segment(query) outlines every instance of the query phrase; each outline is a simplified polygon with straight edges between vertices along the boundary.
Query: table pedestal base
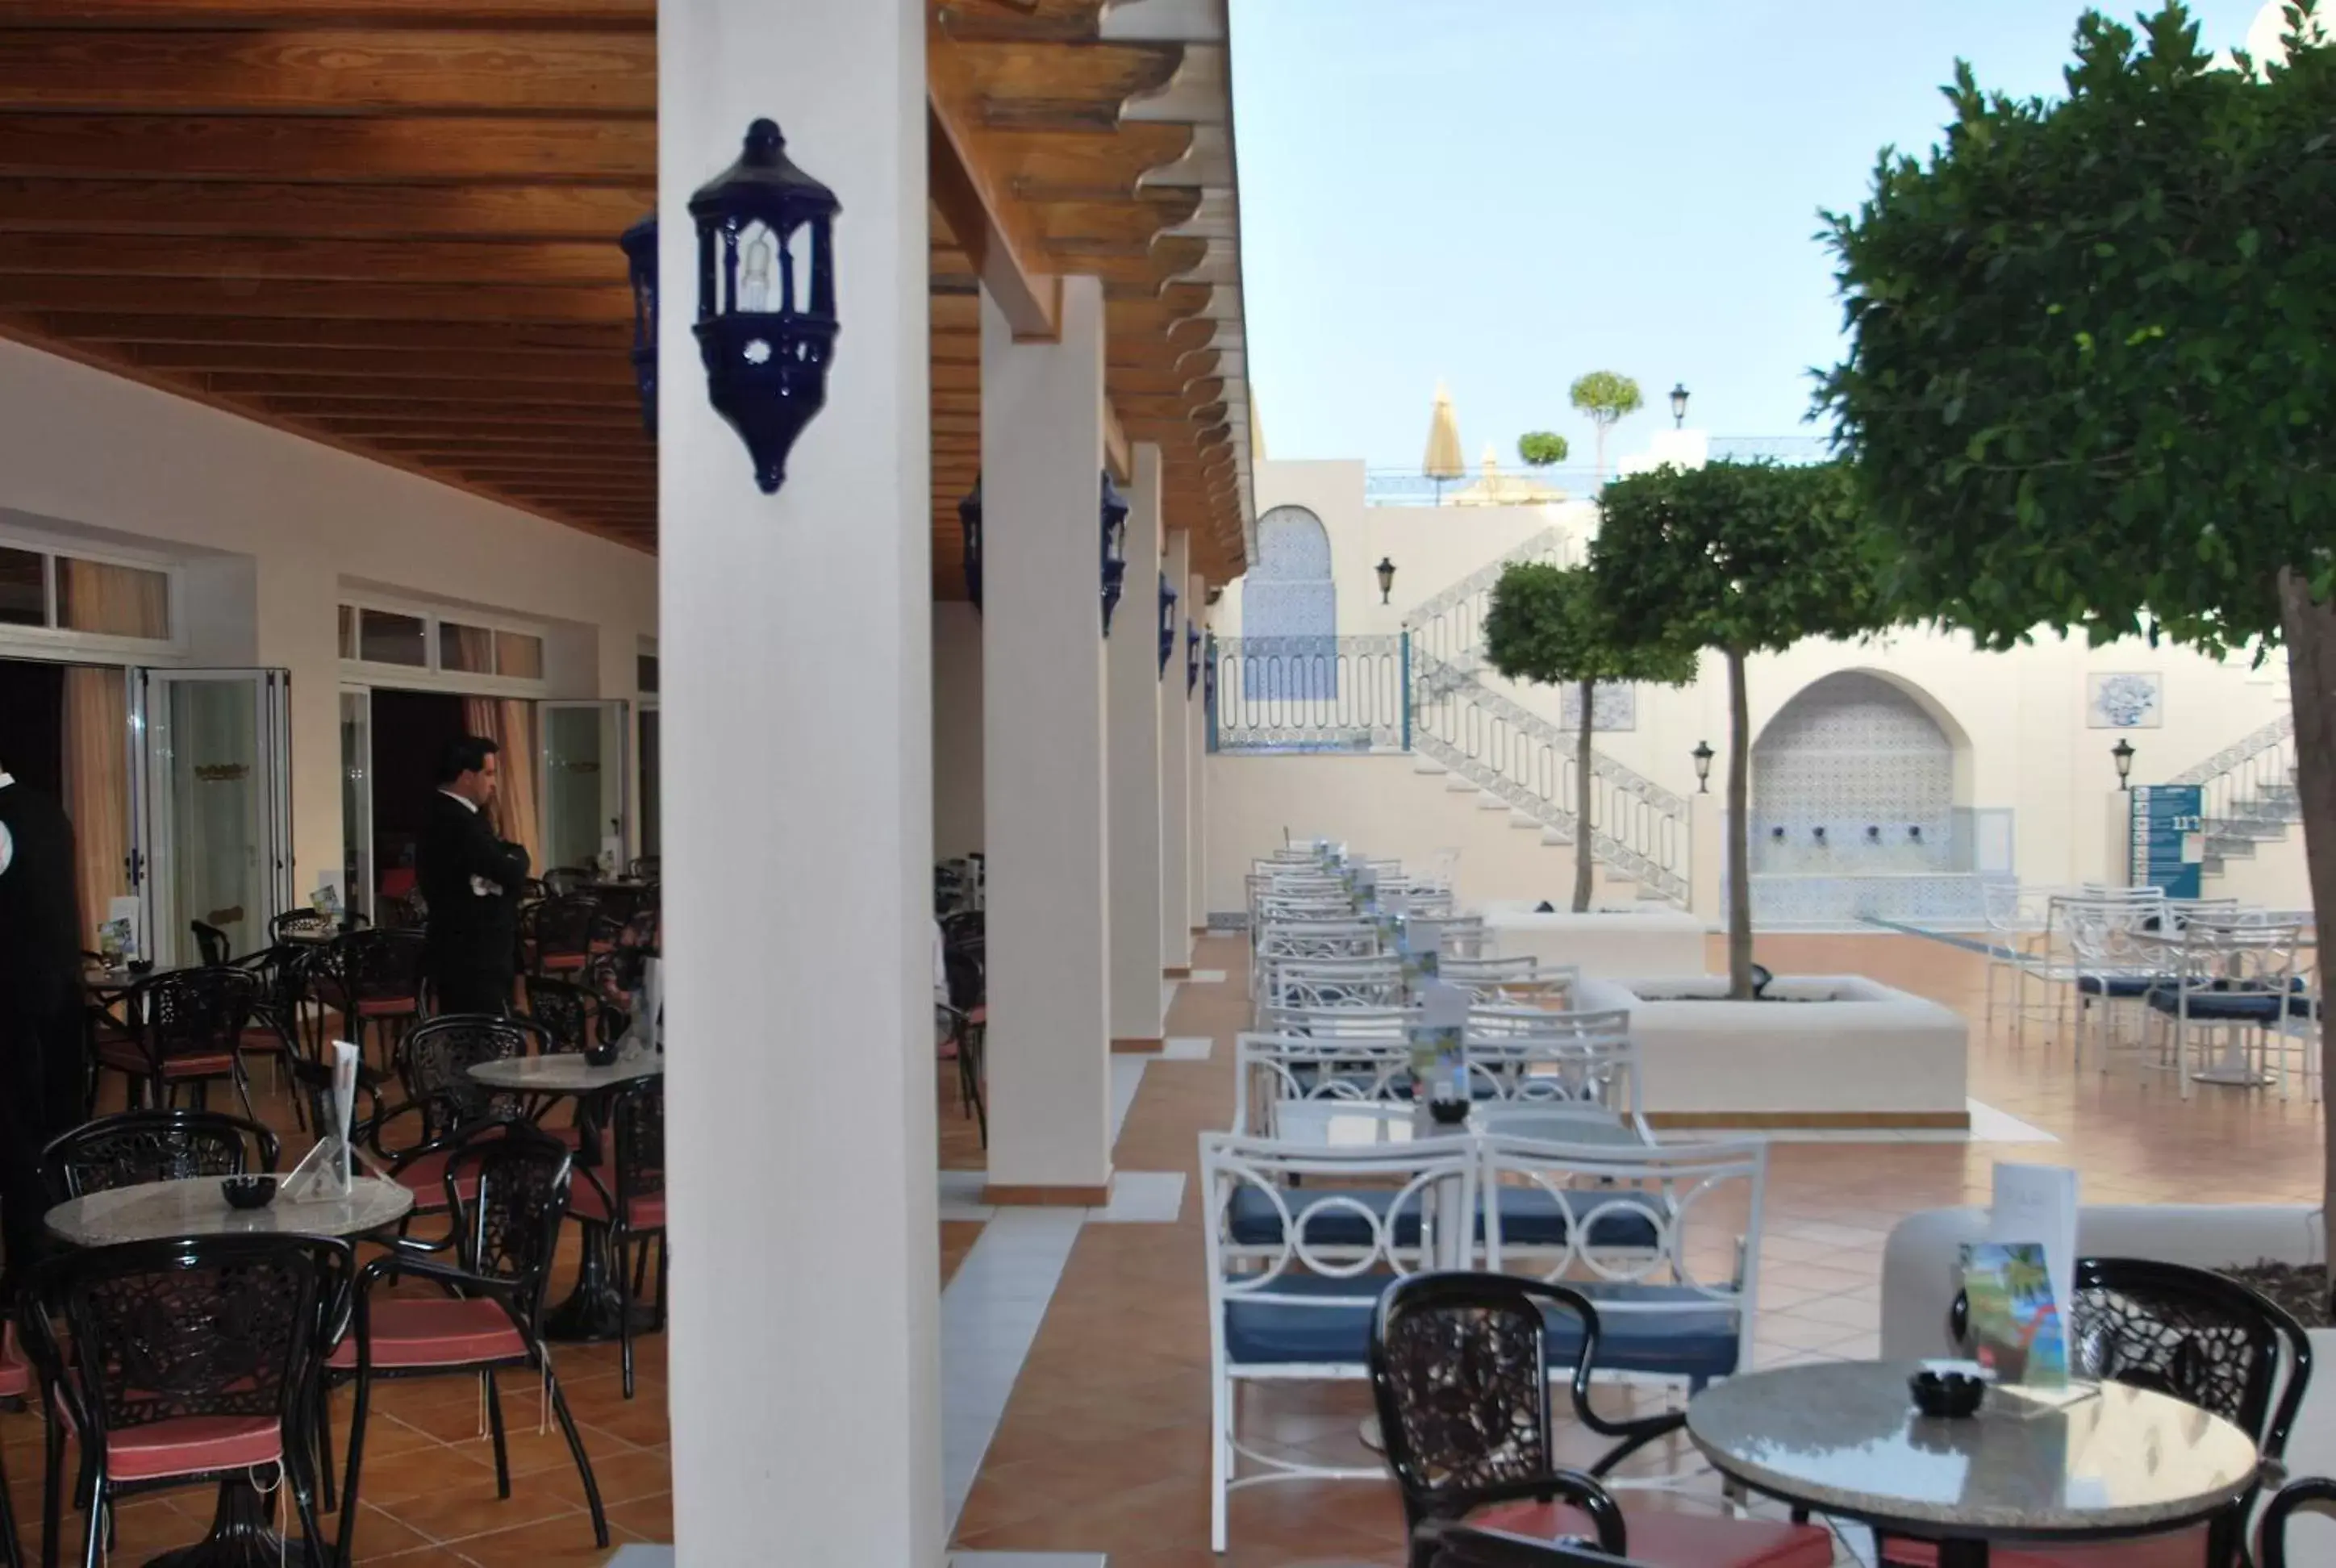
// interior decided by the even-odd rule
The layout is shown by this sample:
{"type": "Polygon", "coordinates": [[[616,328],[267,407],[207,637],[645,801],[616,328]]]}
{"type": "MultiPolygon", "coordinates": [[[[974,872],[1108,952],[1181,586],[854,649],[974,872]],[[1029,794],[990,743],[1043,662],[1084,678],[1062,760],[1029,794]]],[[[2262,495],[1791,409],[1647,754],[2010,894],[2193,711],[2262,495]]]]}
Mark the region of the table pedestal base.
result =
{"type": "MultiPolygon", "coordinates": [[[[601,1224],[584,1227],[578,1280],[569,1297],[546,1313],[542,1325],[546,1339],[553,1342],[602,1342],[618,1339],[628,1307],[614,1278],[608,1228],[601,1224]]],[[[635,1335],[650,1332],[655,1323],[654,1313],[637,1304],[630,1309],[635,1335]]]]}
{"type": "Polygon", "coordinates": [[[151,1558],[144,1568],[320,1568],[329,1561],[329,1551],[312,1553],[303,1541],[278,1536],[275,1529],[275,1494],[261,1492],[241,1477],[222,1482],[211,1532],[204,1541],[151,1558]]]}

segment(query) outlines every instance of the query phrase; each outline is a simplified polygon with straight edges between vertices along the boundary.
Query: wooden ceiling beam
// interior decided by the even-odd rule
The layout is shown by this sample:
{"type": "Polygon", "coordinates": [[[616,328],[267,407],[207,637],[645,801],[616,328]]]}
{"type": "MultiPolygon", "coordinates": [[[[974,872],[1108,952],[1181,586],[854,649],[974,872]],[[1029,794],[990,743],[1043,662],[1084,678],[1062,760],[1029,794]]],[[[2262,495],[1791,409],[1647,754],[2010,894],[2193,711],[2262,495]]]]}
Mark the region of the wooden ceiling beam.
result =
{"type": "Polygon", "coordinates": [[[635,189],[656,182],[655,126],[647,120],[482,116],[396,117],[138,115],[50,113],[0,117],[0,176],[268,180],[364,184],[476,180],[561,184],[618,183],[635,189]]]}
{"type": "MultiPolygon", "coordinates": [[[[451,352],[521,357],[584,354],[624,361],[630,341],[630,318],[599,324],[507,324],[412,320],[386,321],[124,313],[112,315],[69,314],[36,317],[32,325],[47,335],[89,343],[208,346],[223,345],[298,350],[316,359],[364,366],[376,363],[375,356],[406,353],[451,352]]],[[[148,289],[146,308],[161,305],[148,289]]]]}
{"type": "MultiPolygon", "coordinates": [[[[655,207],[655,185],[564,186],[333,185],[284,181],[259,181],[15,178],[0,180],[0,232],[353,239],[574,241],[615,246],[616,236],[655,207]]],[[[7,122],[0,120],[0,145],[7,139],[7,122]]]]}
{"type": "Polygon", "coordinates": [[[209,373],[324,384],[354,383],[395,386],[405,390],[453,381],[491,381],[581,386],[621,385],[630,394],[636,388],[630,364],[620,355],[594,353],[498,353],[485,349],[472,353],[432,349],[350,354],[310,347],[258,346],[229,344],[123,343],[115,347],[129,362],[161,372],[209,373]]]}
{"type": "Polygon", "coordinates": [[[521,406],[443,400],[383,405],[306,395],[246,396],[231,400],[288,417],[350,429],[426,432],[441,428],[462,429],[465,427],[606,433],[609,437],[638,437],[647,443],[637,410],[521,406]]]}
{"type": "Polygon", "coordinates": [[[988,151],[981,123],[978,86],[937,20],[929,22],[927,49],[929,185],[933,204],[942,211],[950,232],[1008,321],[1018,341],[1054,341],[1059,337],[1060,280],[1042,267],[1037,235],[1029,216],[1005,190],[995,156],[988,151]]]}
{"type": "Polygon", "coordinates": [[[203,385],[223,397],[291,396],[360,404],[450,402],[477,403],[517,408],[581,407],[639,410],[638,391],[628,376],[620,380],[502,381],[466,377],[375,376],[371,377],[316,377],[231,372],[202,373],[203,385]]]}
{"type": "MultiPolygon", "coordinates": [[[[367,439],[366,444],[389,453],[409,454],[474,452],[490,454],[560,457],[607,449],[609,444],[567,430],[486,427],[456,424],[440,429],[384,430],[367,439]]],[[[638,447],[645,454],[654,451],[644,436],[638,447]]]]}
{"type": "Polygon", "coordinates": [[[175,314],[375,321],[581,324],[632,322],[633,304],[629,287],[601,288],[432,283],[379,283],[362,287],[342,282],[299,279],[179,279],[164,285],[145,278],[19,275],[0,279],[0,313],[122,316],[166,309],[175,314]]]}
{"type": "Polygon", "coordinates": [[[37,8],[26,4],[7,24],[18,27],[125,26],[144,29],[232,27],[373,26],[414,25],[482,27],[547,25],[654,31],[657,0],[43,0],[37,8]]]}
{"type": "Polygon", "coordinates": [[[0,24],[0,102],[14,111],[104,113],[531,112],[628,116],[654,121],[657,68],[654,34],[639,32],[514,32],[332,29],[237,31],[15,29],[0,24]]]}
{"type": "Polygon", "coordinates": [[[0,233],[0,275],[222,279],[297,279],[361,285],[415,283],[628,287],[625,258],[613,243],[207,238],[148,235],[0,233]]]}

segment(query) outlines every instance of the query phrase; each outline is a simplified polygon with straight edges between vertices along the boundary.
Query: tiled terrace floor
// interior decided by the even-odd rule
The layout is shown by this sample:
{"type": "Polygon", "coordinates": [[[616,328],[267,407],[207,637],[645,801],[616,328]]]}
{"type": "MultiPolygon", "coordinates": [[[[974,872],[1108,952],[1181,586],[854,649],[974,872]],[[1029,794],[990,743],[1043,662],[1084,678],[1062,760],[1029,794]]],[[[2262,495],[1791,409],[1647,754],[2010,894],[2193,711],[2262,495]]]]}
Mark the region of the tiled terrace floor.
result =
{"type": "MultiPolygon", "coordinates": [[[[1400,1519],[1385,1484],[1287,1484],[1235,1494],[1228,1556],[1207,1551],[1207,1343],[1197,1185],[1189,1185],[1177,1222],[1084,1225],[955,1529],[955,1543],[968,1551],[1106,1553],[1111,1568],[1272,1568],[1400,1563],[1400,1519]]],[[[2319,1196],[2321,1116],[2305,1100],[2209,1088],[2184,1105],[2167,1082],[2121,1064],[2112,1076],[2071,1073],[2067,1054],[2032,1037],[2023,1052],[1999,1037],[1974,1040],[1971,1093],[1990,1105],[2059,1136],[2059,1145],[1874,1142],[1780,1144],[1773,1151],[1757,1336],[1762,1363],[1874,1352],[1881,1247],[1889,1225],[1915,1209],[1984,1199],[1998,1154],[2078,1165],[2088,1202],[2312,1202],[2319,1196]]],[[[531,1390],[506,1387],[516,1477],[511,1499],[496,1499],[475,1385],[454,1378],[382,1386],[371,1430],[359,1560],[427,1568],[598,1563],[575,1475],[555,1430],[536,1433],[531,1390]]],[[[1231,1037],[1245,1018],[1241,942],[1210,938],[1195,961],[1231,979],[1179,988],[1167,1033],[1214,1041],[1208,1060],[1150,1060],[1115,1151],[1121,1172],[1194,1172],[1196,1134],[1231,1118],[1231,1037]]],[[[565,1349],[558,1361],[596,1466],[618,1541],[672,1539],[661,1339],[643,1340],[640,1398],[621,1398],[613,1347],[565,1349]]],[[[1914,937],[1764,937],[1760,958],[1780,972],[1861,972],[1963,1008],[1978,1027],[1982,965],[1976,954],[1914,937]]],[[[1337,1463],[1368,1463],[1355,1431],[1368,1401],[1358,1388],[1276,1389],[1247,1397],[1243,1431],[1337,1463]]],[[[209,1518],[210,1495],[191,1490],[125,1505],[112,1562],[128,1563],[200,1537],[209,1518]]],[[[37,1532],[40,1427],[34,1415],[0,1416],[0,1437],[21,1522],[37,1532]]],[[[958,1113],[953,1066],[939,1076],[943,1167],[978,1166],[979,1144],[958,1113]]],[[[983,1232],[978,1220],[942,1223],[942,1277],[949,1279],[983,1232]]]]}

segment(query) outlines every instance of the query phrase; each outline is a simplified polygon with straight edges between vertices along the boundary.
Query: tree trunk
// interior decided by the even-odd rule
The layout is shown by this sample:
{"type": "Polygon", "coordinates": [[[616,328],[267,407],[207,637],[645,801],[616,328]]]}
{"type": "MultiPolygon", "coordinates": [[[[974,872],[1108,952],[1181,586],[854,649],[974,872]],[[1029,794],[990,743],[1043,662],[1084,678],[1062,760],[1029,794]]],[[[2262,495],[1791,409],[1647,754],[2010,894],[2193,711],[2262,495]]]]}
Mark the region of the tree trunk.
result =
{"type": "Polygon", "coordinates": [[[1727,653],[1730,712],[1729,765],[1726,802],[1728,842],[1729,996],[1736,1000],[1753,998],[1751,891],[1749,884],[1748,827],[1748,709],[1744,654],[1731,649],[1727,653]]]}
{"type": "Polygon", "coordinates": [[[1589,911],[1592,894],[1594,853],[1592,841],[1593,785],[1592,781],[1592,698],[1594,683],[1586,680],[1580,683],[1581,711],[1576,758],[1576,865],[1572,911],[1581,914],[1589,911]]]}
{"type": "MultiPolygon", "coordinates": [[[[2296,775],[2320,956],[2336,952],[2336,608],[2312,600],[2307,583],[2282,571],[2280,588],[2283,638],[2287,649],[2295,735],[2296,775]]],[[[2326,1144],[2322,1222],[2329,1245],[2336,1242],[2336,1140],[2326,1144]]],[[[2323,1257],[2336,1259],[2336,1251],[2323,1251],[2323,1257]]]]}

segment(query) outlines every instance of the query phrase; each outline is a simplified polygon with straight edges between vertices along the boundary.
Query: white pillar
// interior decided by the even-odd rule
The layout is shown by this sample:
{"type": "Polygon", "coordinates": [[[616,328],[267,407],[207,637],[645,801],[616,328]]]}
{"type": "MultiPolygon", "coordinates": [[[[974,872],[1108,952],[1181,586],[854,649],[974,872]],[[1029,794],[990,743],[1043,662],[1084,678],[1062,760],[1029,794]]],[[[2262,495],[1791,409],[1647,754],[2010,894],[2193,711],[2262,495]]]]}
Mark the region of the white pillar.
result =
{"type": "Polygon", "coordinates": [[[660,9],[660,544],[669,1140],[673,1252],[670,1396],[677,1561],[691,1565],[764,1562],[936,1565],[941,1561],[930,875],[929,355],[923,5],[911,0],[667,0],[660,9]],[[751,120],[780,116],[790,155],[839,195],[834,250],[842,324],[822,409],[800,437],[777,496],[759,493],[744,443],[713,411],[690,322],[696,305],[690,192],[736,159],[751,120]]]}
{"type": "MultiPolygon", "coordinates": [[[[1192,936],[1198,937],[1206,929],[1211,912],[1207,904],[1207,875],[1208,847],[1205,783],[1207,774],[1206,675],[1202,687],[1190,704],[1187,739],[1188,783],[1187,820],[1191,852],[1189,858],[1188,905],[1192,936]]],[[[1204,658],[1207,653],[1206,581],[1197,573],[1189,578],[1187,592],[1203,618],[1204,658]]]]}
{"type": "Polygon", "coordinates": [[[1160,711],[1162,860],[1161,967],[1170,974],[1188,973],[1192,951],[1191,936],[1192,847],[1189,822],[1191,708],[1200,703],[1197,682],[1188,689],[1185,627],[1198,627],[1204,608],[1191,592],[1189,531],[1179,529],[1168,532],[1164,555],[1166,574],[1181,593],[1176,641],[1165,683],[1162,688],[1160,711]]]}
{"type": "MultiPolygon", "coordinates": [[[[1005,315],[985,297],[982,312],[982,433],[984,512],[984,680],[990,1195],[997,1201],[1101,1203],[1110,1181],[1110,1076],[1108,1066],[1105,687],[1099,578],[1105,335],[1100,280],[1064,279],[1059,344],[1017,344],[1005,315]]],[[[1144,561],[1134,563],[1112,641],[1145,635],[1144,561]]]]}
{"type": "Polygon", "coordinates": [[[1157,445],[1141,443],[1132,449],[1134,475],[1127,499],[1125,590],[1107,648],[1109,780],[1109,984],[1112,1042],[1114,1051],[1157,1051],[1163,1039],[1162,914],[1163,845],[1160,716],[1165,682],[1158,658],[1159,594],[1162,584],[1161,460],[1157,445]]]}

